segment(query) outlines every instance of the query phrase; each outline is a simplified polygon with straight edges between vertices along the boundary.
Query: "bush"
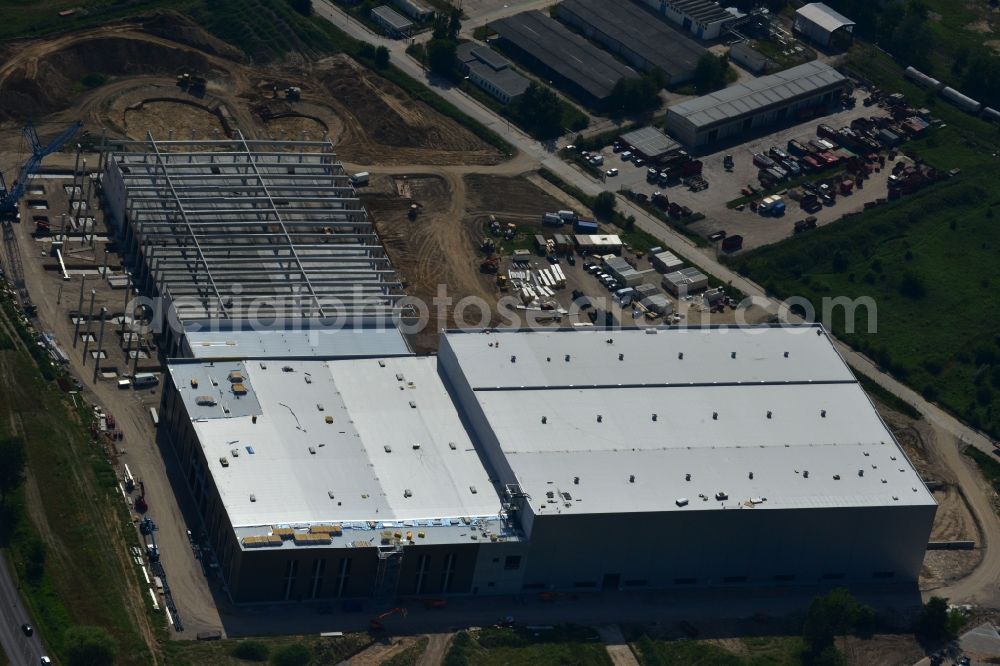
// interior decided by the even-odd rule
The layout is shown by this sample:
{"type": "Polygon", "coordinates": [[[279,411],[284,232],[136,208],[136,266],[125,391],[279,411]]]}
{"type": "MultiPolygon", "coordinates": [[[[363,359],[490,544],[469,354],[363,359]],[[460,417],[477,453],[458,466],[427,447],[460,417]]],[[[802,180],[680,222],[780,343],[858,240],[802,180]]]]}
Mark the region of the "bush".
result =
{"type": "Polygon", "coordinates": [[[390,53],[386,46],[380,46],[375,50],[374,63],[377,68],[382,69],[388,66],[390,61],[390,53]]]}
{"type": "Polygon", "coordinates": [[[243,660],[261,662],[267,661],[270,654],[270,649],[268,645],[260,641],[254,640],[243,640],[235,646],[231,653],[232,656],[243,660]]]}
{"type": "Polygon", "coordinates": [[[271,663],[277,666],[306,666],[310,661],[312,656],[308,647],[301,643],[294,643],[276,650],[271,658],[271,663]]]}
{"type": "Polygon", "coordinates": [[[934,596],[923,607],[918,619],[915,634],[921,639],[932,642],[938,642],[950,637],[947,599],[934,596]]]}
{"type": "Polygon", "coordinates": [[[107,76],[101,73],[87,73],[81,80],[82,85],[87,88],[95,88],[107,83],[107,76]]]}
{"type": "Polygon", "coordinates": [[[602,219],[606,220],[612,218],[616,208],[617,203],[614,193],[603,191],[595,197],[592,207],[595,215],[602,219]]]}
{"type": "Polygon", "coordinates": [[[67,663],[71,666],[110,666],[114,664],[117,652],[117,646],[113,638],[102,627],[86,626],[76,626],[67,630],[64,637],[66,648],[67,663]]]}
{"type": "Polygon", "coordinates": [[[289,3],[294,10],[303,16],[309,17],[312,12],[312,4],[311,0],[289,0],[289,3]]]}

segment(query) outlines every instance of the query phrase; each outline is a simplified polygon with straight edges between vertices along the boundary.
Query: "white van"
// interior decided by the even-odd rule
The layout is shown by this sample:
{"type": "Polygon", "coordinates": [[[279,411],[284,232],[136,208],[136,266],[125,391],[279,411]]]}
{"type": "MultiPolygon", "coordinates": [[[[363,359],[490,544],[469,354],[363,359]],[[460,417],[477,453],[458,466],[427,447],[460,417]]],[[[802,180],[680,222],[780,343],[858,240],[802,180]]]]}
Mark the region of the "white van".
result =
{"type": "Polygon", "coordinates": [[[370,172],[360,172],[350,176],[352,185],[356,187],[367,186],[370,180],[370,172]]]}
{"type": "Polygon", "coordinates": [[[132,379],[132,385],[134,389],[140,389],[158,385],[159,381],[157,377],[152,373],[136,373],[132,379]]]}

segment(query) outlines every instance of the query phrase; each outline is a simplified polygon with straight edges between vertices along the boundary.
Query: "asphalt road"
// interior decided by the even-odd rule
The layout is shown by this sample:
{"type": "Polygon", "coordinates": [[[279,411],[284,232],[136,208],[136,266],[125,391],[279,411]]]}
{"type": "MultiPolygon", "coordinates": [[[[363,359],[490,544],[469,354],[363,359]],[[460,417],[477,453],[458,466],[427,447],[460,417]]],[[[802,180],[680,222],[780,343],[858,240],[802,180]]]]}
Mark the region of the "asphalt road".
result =
{"type": "Polygon", "coordinates": [[[37,628],[32,637],[27,637],[22,633],[21,624],[28,623],[33,625],[22,603],[16,586],[10,574],[5,556],[0,555],[0,645],[14,666],[40,664],[40,658],[45,654],[37,628]]]}

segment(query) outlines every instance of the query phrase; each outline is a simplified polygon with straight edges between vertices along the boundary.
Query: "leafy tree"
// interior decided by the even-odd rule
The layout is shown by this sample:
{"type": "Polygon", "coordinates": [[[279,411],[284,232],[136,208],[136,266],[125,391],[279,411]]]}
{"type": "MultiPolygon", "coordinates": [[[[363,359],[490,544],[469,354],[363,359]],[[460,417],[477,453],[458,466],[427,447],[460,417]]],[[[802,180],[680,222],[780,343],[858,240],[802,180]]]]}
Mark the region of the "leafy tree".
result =
{"type": "Polygon", "coordinates": [[[428,42],[426,49],[428,65],[430,71],[441,76],[450,78],[454,77],[456,52],[457,46],[455,42],[447,39],[435,39],[428,42]]]}
{"type": "Polygon", "coordinates": [[[559,136],[562,132],[562,117],[563,113],[562,102],[554,92],[547,88],[532,82],[516,105],[514,111],[527,131],[537,138],[545,140],[559,136]]]}
{"type": "Polygon", "coordinates": [[[711,53],[706,53],[699,58],[696,68],[693,82],[698,93],[703,94],[725,87],[726,83],[726,76],[729,67],[727,55],[715,55],[711,53]]]}
{"type": "Polygon", "coordinates": [[[824,652],[833,646],[834,637],[844,635],[854,632],[862,625],[867,633],[874,629],[875,615],[873,610],[858,603],[851,593],[843,588],[837,588],[824,596],[815,598],[811,603],[803,627],[803,636],[814,659],[818,659],[824,652]]]}
{"type": "Polygon", "coordinates": [[[288,0],[293,9],[300,14],[307,17],[311,15],[312,11],[312,0],[288,0]]]}
{"type": "Polygon", "coordinates": [[[942,641],[950,636],[949,629],[948,606],[947,599],[934,596],[923,607],[917,621],[916,633],[919,638],[933,642],[942,641]]]}
{"type": "Polygon", "coordinates": [[[117,652],[117,646],[114,640],[107,631],[100,627],[90,626],[76,626],[68,629],[65,634],[66,655],[69,666],[110,666],[114,664],[117,652]]]}
{"type": "Polygon", "coordinates": [[[311,653],[308,647],[301,643],[294,643],[283,647],[275,651],[271,658],[271,663],[277,666],[306,666],[310,661],[312,657],[311,653]]]}
{"type": "Polygon", "coordinates": [[[908,271],[903,274],[898,290],[900,294],[908,298],[915,300],[920,300],[926,297],[927,291],[926,286],[922,278],[917,274],[908,271]]]}
{"type": "Polygon", "coordinates": [[[607,220],[612,218],[616,208],[617,202],[615,195],[611,192],[603,191],[597,195],[594,201],[593,210],[597,217],[607,220]]]}
{"type": "Polygon", "coordinates": [[[615,86],[608,100],[609,108],[614,112],[620,114],[636,114],[648,112],[656,109],[660,106],[659,90],[662,85],[658,84],[656,76],[650,75],[645,75],[639,78],[620,79],[615,86]]]}
{"type": "Polygon", "coordinates": [[[387,47],[383,46],[380,46],[375,50],[374,63],[377,68],[382,69],[388,66],[390,61],[390,53],[387,47]]]}
{"type": "Polygon", "coordinates": [[[30,581],[34,583],[39,582],[44,572],[44,568],[47,554],[44,542],[40,539],[33,536],[26,546],[24,554],[24,561],[25,577],[30,581]]]}
{"type": "Polygon", "coordinates": [[[257,640],[243,640],[236,645],[231,652],[232,656],[243,660],[261,662],[267,661],[270,651],[269,646],[264,642],[257,640]]]}
{"type": "Polygon", "coordinates": [[[452,40],[457,40],[461,29],[461,11],[457,8],[453,8],[448,18],[447,31],[448,38],[452,40]]]}
{"type": "Polygon", "coordinates": [[[5,503],[8,495],[17,489],[23,479],[26,460],[24,444],[21,439],[14,437],[0,439],[0,504],[5,503]]]}

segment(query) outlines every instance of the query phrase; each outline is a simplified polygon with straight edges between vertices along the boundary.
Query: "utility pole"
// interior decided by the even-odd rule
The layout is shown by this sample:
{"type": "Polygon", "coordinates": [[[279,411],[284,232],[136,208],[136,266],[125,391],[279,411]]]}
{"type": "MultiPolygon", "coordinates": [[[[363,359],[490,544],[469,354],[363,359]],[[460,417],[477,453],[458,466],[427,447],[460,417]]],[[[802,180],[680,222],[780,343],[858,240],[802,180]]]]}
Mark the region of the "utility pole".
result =
{"type": "Polygon", "coordinates": [[[97,347],[97,355],[95,361],[93,377],[92,383],[96,383],[98,374],[100,367],[101,356],[105,326],[105,317],[107,312],[107,308],[103,307],[101,309],[101,320],[98,344],[97,347]]]}
{"type": "Polygon", "coordinates": [[[88,352],[90,337],[91,339],[91,327],[94,302],[96,295],[96,290],[92,289],[88,316],[87,321],[87,326],[84,344],[82,361],[83,360],[84,367],[86,363],[86,356],[88,352]]]}

